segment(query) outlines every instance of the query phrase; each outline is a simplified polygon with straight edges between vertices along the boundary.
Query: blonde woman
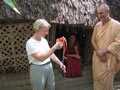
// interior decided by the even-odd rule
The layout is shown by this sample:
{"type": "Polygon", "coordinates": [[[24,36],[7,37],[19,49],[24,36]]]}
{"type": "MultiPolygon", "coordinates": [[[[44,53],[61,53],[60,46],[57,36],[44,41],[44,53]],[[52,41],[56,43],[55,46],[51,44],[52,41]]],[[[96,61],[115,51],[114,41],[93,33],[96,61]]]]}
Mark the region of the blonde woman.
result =
{"type": "Polygon", "coordinates": [[[55,44],[52,48],[49,47],[48,42],[45,38],[46,35],[48,35],[50,26],[51,26],[46,20],[42,19],[38,19],[38,21],[37,19],[33,25],[33,30],[34,28],[35,32],[31,38],[27,41],[26,46],[27,54],[29,59],[30,67],[30,76],[31,82],[33,86],[33,90],[44,90],[45,86],[46,86],[48,90],[55,90],[55,83],[54,74],[51,62],[51,60],[60,65],[60,67],[65,73],[65,67],[62,63],[56,56],[54,53],[54,51],[58,49],[58,48],[62,48],[63,44],[62,42],[59,42],[55,44]]]}

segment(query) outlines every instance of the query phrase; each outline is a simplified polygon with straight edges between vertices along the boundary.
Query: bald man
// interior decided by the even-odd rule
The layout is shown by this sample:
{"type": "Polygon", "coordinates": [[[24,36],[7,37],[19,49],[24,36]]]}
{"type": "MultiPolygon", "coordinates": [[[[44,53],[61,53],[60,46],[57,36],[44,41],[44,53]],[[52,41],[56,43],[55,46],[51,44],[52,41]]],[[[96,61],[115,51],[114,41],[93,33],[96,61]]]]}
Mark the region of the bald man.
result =
{"type": "Polygon", "coordinates": [[[110,14],[110,10],[108,5],[106,4],[101,4],[97,9],[98,18],[101,20],[95,25],[93,33],[91,42],[94,49],[93,60],[92,59],[93,65],[93,74],[94,86],[94,90],[114,90],[114,88],[113,86],[115,73],[118,71],[120,65],[119,60],[120,62],[120,23],[117,21],[111,18],[109,14],[110,14]]]}

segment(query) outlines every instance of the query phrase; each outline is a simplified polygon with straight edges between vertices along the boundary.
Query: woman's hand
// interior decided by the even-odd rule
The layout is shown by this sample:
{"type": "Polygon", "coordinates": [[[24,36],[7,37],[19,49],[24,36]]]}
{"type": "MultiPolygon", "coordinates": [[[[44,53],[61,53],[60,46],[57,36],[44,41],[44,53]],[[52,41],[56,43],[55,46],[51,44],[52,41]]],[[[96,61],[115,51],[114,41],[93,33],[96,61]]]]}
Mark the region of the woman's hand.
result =
{"type": "Polygon", "coordinates": [[[57,49],[61,49],[63,47],[63,43],[61,42],[56,42],[56,44],[52,47],[56,50],[57,49]]]}
{"type": "Polygon", "coordinates": [[[81,59],[81,56],[74,54],[68,54],[65,56],[73,57],[77,59],[81,59]]]}
{"type": "Polygon", "coordinates": [[[65,56],[62,57],[65,59],[67,59],[67,57],[65,56]]]}
{"type": "Polygon", "coordinates": [[[61,63],[60,66],[60,67],[65,74],[66,72],[66,66],[61,63]]]}
{"type": "Polygon", "coordinates": [[[77,55],[76,54],[76,59],[81,59],[81,56],[77,55]]]}

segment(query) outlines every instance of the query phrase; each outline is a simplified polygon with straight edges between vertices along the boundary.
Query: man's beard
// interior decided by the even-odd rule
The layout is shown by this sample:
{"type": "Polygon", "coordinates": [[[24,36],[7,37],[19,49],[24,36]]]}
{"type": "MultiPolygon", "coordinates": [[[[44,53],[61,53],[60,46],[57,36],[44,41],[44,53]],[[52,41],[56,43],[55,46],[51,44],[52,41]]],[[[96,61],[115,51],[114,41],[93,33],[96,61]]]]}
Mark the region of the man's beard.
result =
{"type": "Polygon", "coordinates": [[[100,22],[101,20],[104,24],[105,20],[107,20],[109,17],[109,15],[105,17],[100,19],[100,22]]]}

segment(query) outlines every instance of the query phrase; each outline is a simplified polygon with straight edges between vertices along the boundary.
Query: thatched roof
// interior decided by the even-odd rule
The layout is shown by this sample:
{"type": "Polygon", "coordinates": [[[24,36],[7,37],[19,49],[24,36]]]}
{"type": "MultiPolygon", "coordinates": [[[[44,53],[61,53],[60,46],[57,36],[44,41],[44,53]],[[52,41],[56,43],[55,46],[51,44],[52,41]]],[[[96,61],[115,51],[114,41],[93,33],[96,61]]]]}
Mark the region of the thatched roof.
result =
{"type": "Polygon", "coordinates": [[[120,21],[120,0],[108,0],[107,3],[109,4],[111,11],[111,17],[119,21],[120,21]]]}
{"type": "Polygon", "coordinates": [[[33,21],[39,18],[44,18],[48,20],[50,22],[54,23],[71,24],[82,24],[88,26],[92,26],[96,23],[97,19],[97,16],[95,11],[96,7],[100,1],[101,0],[16,0],[19,8],[22,14],[23,15],[20,15],[15,12],[8,6],[2,1],[0,1],[0,22],[18,22],[33,21]]]}

